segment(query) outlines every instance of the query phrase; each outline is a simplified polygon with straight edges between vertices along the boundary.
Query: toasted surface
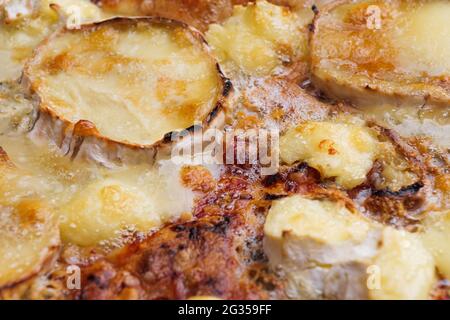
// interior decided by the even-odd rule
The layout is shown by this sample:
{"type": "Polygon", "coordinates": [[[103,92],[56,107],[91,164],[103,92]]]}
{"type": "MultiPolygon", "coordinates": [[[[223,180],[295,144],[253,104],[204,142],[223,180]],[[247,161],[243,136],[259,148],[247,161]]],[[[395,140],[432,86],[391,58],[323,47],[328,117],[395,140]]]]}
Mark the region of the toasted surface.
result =
{"type": "Polygon", "coordinates": [[[184,22],[197,28],[203,31],[207,28],[208,24],[221,21],[230,15],[232,11],[233,4],[237,2],[243,2],[240,0],[161,0],[148,1],[142,0],[94,0],[94,2],[101,7],[104,11],[122,15],[149,16],[159,16],[184,22]]]}
{"type": "Polygon", "coordinates": [[[42,45],[28,64],[25,72],[33,92],[39,97],[41,110],[53,113],[58,117],[74,125],[81,120],[87,120],[94,126],[99,135],[118,142],[139,145],[150,145],[162,139],[165,134],[174,130],[190,127],[196,121],[203,121],[219,101],[222,93],[222,78],[200,35],[179,23],[156,19],[134,19],[118,18],[97,24],[85,25],[80,30],[71,30],[65,29],[55,34],[42,45]]]}
{"type": "Polygon", "coordinates": [[[450,30],[446,22],[450,9],[450,4],[446,1],[403,1],[399,0],[388,2],[372,0],[355,2],[343,1],[331,4],[328,8],[324,8],[316,18],[311,42],[312,72],[316,83],[321,89],[334,96],[350,99],[359,103],[364,102],[368,103],[388,97],[392,101],[406,100],[423,102],[431,101],[448,105],[450,101],[449,77],[450,71],[446,57],[450,55],[448,40],[450,30]]]}

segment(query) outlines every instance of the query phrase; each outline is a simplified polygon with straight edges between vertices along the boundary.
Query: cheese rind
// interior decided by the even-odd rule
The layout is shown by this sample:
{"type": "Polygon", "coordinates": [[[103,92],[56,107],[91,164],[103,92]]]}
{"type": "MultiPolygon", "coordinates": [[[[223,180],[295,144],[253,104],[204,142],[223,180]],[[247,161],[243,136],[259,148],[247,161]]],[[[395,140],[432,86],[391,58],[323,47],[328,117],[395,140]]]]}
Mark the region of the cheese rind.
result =
{"type": "Polygon", "coordinates": [[[302,298],[312,299],[325,298],[358,299],[364,298],[368,295],[365,286],[365,270],[376,253],[379,230],[371,225],[369,221],[357,214],[352,213],[340,203],[324,200],[312,200],[298,195],[275,201],[268,215],[264,228],[265,236],[264,247],[270,263],[273,268],[279,268],[287,277],[287,294],[293,298],[302,298]]]}

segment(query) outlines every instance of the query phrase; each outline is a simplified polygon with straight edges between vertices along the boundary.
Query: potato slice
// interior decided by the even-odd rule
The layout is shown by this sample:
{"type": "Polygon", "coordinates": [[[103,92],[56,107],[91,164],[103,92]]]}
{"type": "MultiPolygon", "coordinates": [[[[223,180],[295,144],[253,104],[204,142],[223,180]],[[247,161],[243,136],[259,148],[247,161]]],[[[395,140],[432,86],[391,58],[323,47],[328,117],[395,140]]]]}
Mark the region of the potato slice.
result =
{"type": "Polygon", "coordinates": [[[449,84],[450,68],[449,60],[450,52],[450,26],[447,21],[450,11],[450,2],[441,0],[427,1],[406,1],[398,0],[392,1],[365,0],[361,1],[339,1],[323,9],[316,18],[311,42],[312,70],[315,84],[331,96],[341,98],[349,99],[360,104],[387,102],[399,103],[405,101],[417,103],[431,102],[448,106],[450,102],[450,88],[449,84]]]}
{"type": "Polygon", "coordinates": [[[25,174],[8,162],[6,155],[2,153],[0,168],[0,252],[0,288],[10,287],[34,276],[49,265],[53,261],[60,243],[58,225],[53,212],[43,203],[35,197],[24,195],[21,189],[20,181],[28,179],[25,174]]]}
{"type": "Polygon", "coordinates": [[[117,18],[99,23],[83,26],[78,30],[64,29],[52,35],[38,50],[25,69],[26,83],[37,98],[42,116],[37,127],[49,133],[56,144],[70,149],[71,156],[76,156],[82,143],[94,145],[92,152],[107,154],[148,150],[150,159],[154,157],[155,150],[171,142],[170,138],[163,140],[166,133],[190,127],[198,121],[206,126],[219,125],[229,84],[222,75],[199,33],[177,22],[153,18],[117,18]]]}
{"type": "Polygon", "coordinates": [[[8,80],[14,80],[20,77],[25,61],[31,56],[34,49],[40,42],[56,28],[60,19],[56,11],[51,9],[50,4],[55,9],[57,8],[64,19],[70,19],[80,23],[102,19],[100,9],[87,0],[41,0],[9,0],[0,5],[0,62],[2,66],[2,71],[0,74],[0,82],[8,80]]]}

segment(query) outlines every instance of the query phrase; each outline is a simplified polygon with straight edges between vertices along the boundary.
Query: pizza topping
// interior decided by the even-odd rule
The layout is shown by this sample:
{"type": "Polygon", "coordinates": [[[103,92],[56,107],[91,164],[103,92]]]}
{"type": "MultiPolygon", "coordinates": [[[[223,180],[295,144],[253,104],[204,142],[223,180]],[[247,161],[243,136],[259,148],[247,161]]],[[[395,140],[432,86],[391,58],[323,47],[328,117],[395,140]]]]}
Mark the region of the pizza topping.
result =
{"type": "Polygon", "coordinates": [[[233,15],[221,25],[217,24],[210,25],[206,38],[226,70],[234,72],[242,72],[247,75],[264,76],[281,73],[284,67],[291,64],[297,60],[305,58],[306,50],[306,33],[303,28],[307,24],[302,19],[285,7],[277,6],[264,1],[258,1],[254,3],[250,3],[246,6],[234,6],[233,15]]]}

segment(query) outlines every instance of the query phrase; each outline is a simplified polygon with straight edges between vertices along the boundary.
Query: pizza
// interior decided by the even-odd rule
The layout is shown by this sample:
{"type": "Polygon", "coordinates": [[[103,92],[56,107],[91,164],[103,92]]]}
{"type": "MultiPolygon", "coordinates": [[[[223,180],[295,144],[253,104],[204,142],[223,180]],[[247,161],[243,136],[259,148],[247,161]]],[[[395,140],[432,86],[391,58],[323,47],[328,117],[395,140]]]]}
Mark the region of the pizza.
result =
{"type": "Polygon", "coordinates": [[[102,299],[277,299],[365,299],[450,299],[450,23],[450,2],[443,0],[254,0],[1,0],[0,5],[0,284],[1,299],[53,299],[57,300],[102,299]]]}

